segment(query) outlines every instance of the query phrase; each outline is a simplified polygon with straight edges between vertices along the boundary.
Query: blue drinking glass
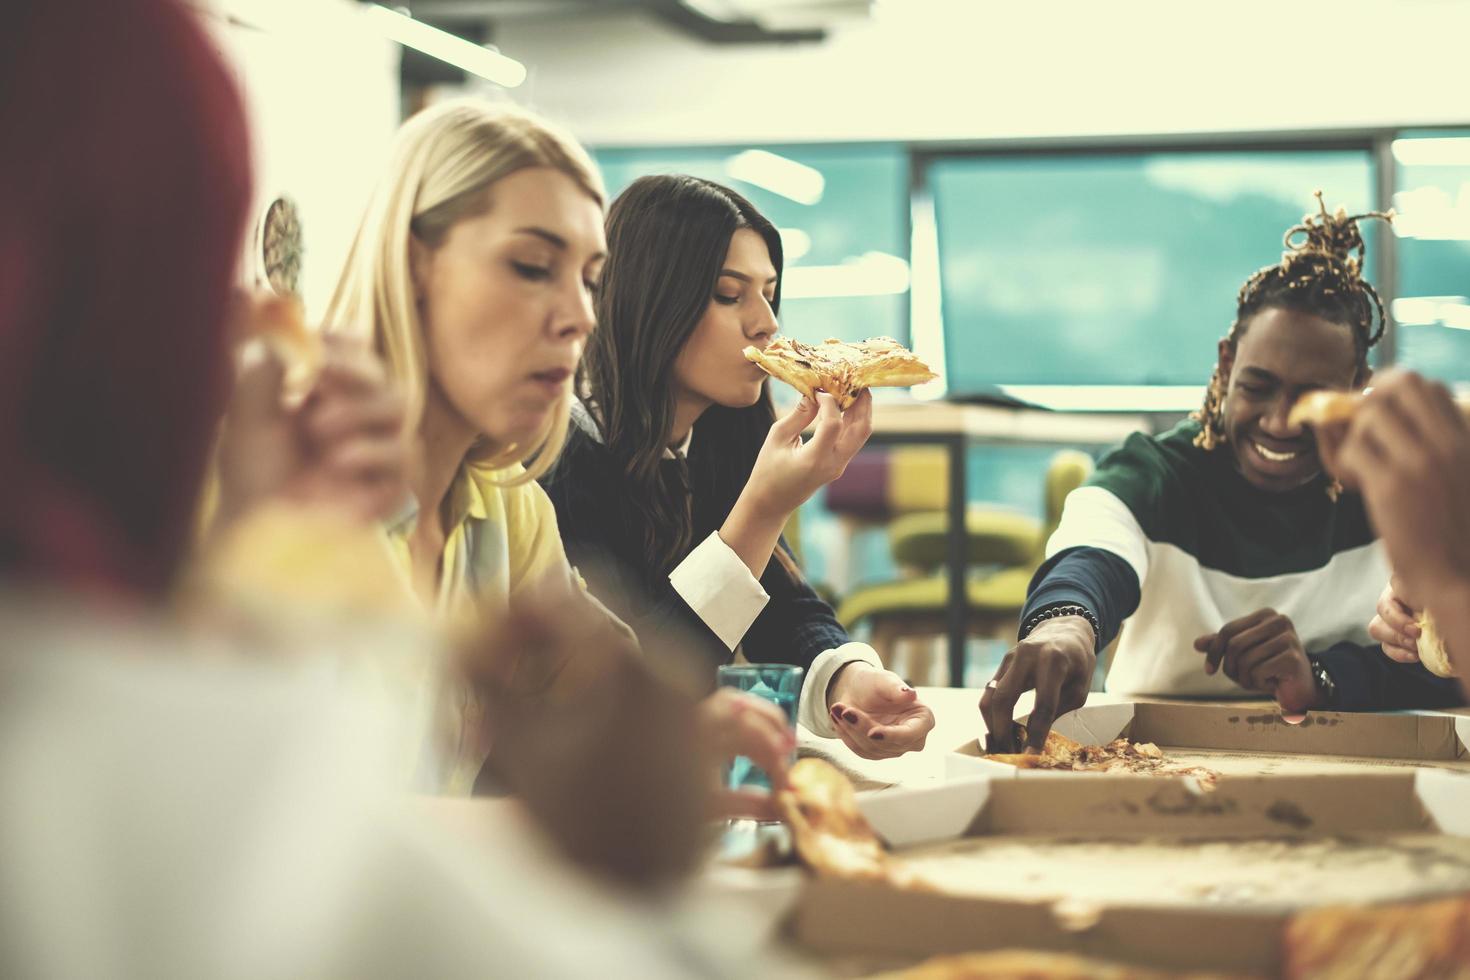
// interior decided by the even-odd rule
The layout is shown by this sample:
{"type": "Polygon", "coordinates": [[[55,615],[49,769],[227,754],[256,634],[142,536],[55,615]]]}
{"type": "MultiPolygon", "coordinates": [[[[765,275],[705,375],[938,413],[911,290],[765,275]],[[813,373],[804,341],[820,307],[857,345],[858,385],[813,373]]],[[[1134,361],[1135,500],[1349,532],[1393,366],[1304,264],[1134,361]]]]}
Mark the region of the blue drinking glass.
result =
{"type": "MultiPolygon", "coordinates": [[[[791,726],[795,727],[800,693],[804,674],[803,667],[781,664],[724,665],[718,669],[717,684],[722,687],[730,687],[765,699],[781,708],[791,726]]],[[[734,758],[726,770],[726,787],[733,789],[752,787],[771,789],[768,775],[745,756],[734,758]]]]}

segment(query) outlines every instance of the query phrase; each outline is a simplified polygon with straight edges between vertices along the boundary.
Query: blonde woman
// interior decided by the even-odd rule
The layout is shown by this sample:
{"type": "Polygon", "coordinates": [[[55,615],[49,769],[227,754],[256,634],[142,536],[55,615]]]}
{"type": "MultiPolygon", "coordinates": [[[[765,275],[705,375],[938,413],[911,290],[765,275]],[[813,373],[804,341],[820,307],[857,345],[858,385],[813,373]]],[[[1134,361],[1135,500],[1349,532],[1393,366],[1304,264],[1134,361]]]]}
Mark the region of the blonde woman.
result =
{"type": "MultiPolygon", "coordinates": [[[[533,481],[557,454],[565,435],[572,375],[593,325],[590,293],[605,257],[602,181],[589,156],[572,138],[513,106],[460,100],[428,109],[406,122],[394,140],[386,174],[367,208],[325,317],[330,330],[369,337],[404,403],[411,448],[410,496],[385,526],[407,585],[436,617],[459,622],[501,606],[523,589],[570,589],[570,575],[549,502],[533,481]]],[[[462,687],[453,697],[449,736],[457,741],[448,790],[468,791],[482,759],[476,701],[462,687]]]]}
{"type": "MultiPolygon", "coordinates": [[[[554,460],[566,437],[573,376],[594,321],[592,295],[606,255],[603,184],[592,160],[574,140],[536,117],[511,106],[461,100],[432,108],[407,121],[396,138],[386,177],[368,208],[326,316],[327,324],[368,334],[404,398],[417,466],[409,481],[413,499],[386,525],[390,540],[415,593],[438,615],[457,620],[520,598],[556,608],[563,632],[581,623],[580,637],[522,657],[517,672],[531,687],[587,671],[566,665],[617,642],[631,643],[631,633],[573,584],[550,501],[535,480],[554,460]]],[[[754,700],[736,712],[723,699],[707,703],[701,723],[705,741],[779,765],[793,738],[773,707],[754,700]]],[[[452,714],[458,741],[449,791],[470,789],[483,758],[479,702],[463,690],[452,714]]]]}
{"type": "Polygon", "coordinates": [[[405,401],[417,462],[412,503],[389,522],[389,531],[415,591],[432,609],[452,616],[470,602],[502,597],[566,565],[549,503],[532,480],[554,460],[566,433],[571,377],[594,323],[590,295],[605,256],[602,182],[589,156],[575,141],[522,110],[464,100],[431,108],[406,123],[395,140],[387,175],[367,210],[325,319],[337,329],[368,333],[405,401]]]}

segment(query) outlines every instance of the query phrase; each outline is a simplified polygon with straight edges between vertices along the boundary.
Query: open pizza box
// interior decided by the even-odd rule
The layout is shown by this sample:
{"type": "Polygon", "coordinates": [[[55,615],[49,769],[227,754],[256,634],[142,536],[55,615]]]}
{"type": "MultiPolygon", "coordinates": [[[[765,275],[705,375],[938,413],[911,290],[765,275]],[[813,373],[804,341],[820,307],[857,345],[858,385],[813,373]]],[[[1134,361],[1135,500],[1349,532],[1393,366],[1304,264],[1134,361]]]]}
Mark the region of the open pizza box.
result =
{"type": "Polygon", "coordinates": [[[1294,912],[1324,905],[1407,901],[1470,892],[1470,775],[1404,768],[1351,775],[1329,774],[1291,778],[1240,776],[1206,793],[1190,780],[1128,775],[1064,779],[958,779],[932,787],[865,794],[858,799],[865,816],[890,848],[898,872],[883,883],[817,875],[808,879],[793,915],[794,938],[803,946],[828,956],[920,959],[931,955],[1013,947],[1056,951],[1170,969],[1212,969],[1269,977],[1278,971],[1284,924],[1294,912]]]}
{"type": "MultiPolygon", "coordinates": [[[[1470,715],[1427,711],[1380,713],[1312,712],[1299,725],[1286,722],[1272,702],[1208,702],[1139,700],[1113,703],[1091,703],[1058,719],[1052,730],[1087,745],[1103,745],[1123,736],[1137,743],[1156,743],[1173,766],[1208,768],[1224,778],[1248,775],[1303,776],[1424,766],[1470,772],[1470,715]]],[[[994,778],[1096,778],[1101,774],[1020,768],[984,759],[983,734],[959,747],[946,758],[946,776],[953,779],[985,774],[994,778]]]]}

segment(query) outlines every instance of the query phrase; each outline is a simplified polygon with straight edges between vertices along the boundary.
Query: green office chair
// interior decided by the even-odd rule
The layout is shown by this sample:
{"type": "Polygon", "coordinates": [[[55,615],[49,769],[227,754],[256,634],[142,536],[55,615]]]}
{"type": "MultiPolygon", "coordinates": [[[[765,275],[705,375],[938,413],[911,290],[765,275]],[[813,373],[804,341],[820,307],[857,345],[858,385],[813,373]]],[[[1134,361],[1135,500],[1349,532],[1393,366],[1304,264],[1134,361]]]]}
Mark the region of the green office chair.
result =
{"type": "MultiPolygon", "coordinates": [[[[980,521],[967,520],[967,535],[971,541],[971,561],[1002,565],[968,582],[969,634],[984,637],[1013,637],[1032,575],[1043,559],[1046,542],[1059,524],[1066,496],[1085,482],[1094,465],[1087,454],[1069,449],[1052,457],[1044,481],[1045,524],[1030,523],[1030,533],[1023,533],[1027,518],[998,511],[981,511],[980,521]],[[982,556],[1004,555],[1004,563],[982,556]],[[984,531],[994,525],[988,540],[984,531]]],[[[871,643],[887,665],[892,663],[900,640],[931,639],[944,635],[949,597],[948,581],[942,567],[944,555],[944,514],[911,514],[894,521],[889,541],[896,561],[917,569],[911,577],[854,590],[838,608],[837,617],[849,630],[865,621],[872,625],[871,643]]],[[[913,679],[925,677],[932,668],[932,644],[925,644],[906,673],[913,679]]]]}

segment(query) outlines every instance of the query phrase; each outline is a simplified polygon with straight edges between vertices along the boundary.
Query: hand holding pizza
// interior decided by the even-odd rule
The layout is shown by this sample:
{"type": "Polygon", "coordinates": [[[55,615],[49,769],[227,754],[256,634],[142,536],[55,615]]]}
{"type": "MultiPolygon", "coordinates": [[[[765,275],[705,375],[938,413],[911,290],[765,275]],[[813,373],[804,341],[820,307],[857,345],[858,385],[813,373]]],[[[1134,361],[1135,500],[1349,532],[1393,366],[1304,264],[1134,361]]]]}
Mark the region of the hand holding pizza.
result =
{"type": "Polygon", "coordinates": [[[1346,425],[1319,431],[1318,438],[1326,447],[1324,456],[1342,481],[1360,490],[1404,591],[1429,607],[1452,604],[1470,592],[1470,424],[1444,387],[1409,372],[1387,373],[1368,394],[1346,425]]]}
{"type": "Polygon", "coordinates": [[[839,409],[836,398],[824,392],[804,397],[790,413],[772,425],[741,498],[747,498],[763,513],[781,516],[782,522],[819,489],[842,475],[848,464],[866,442],[872,431],[872,394],[864,389],[846,411],[839,409]],[[814,428],[811,438],[804,440],[801,433],[810,425],[814,428]]]}
{"type": "Polygon", "coordinates": [[[1081,616],[1061,616],[1043,621],[1005,655],[993,679],[987,684],[979,705],[987,730],[987,751],[1008,754],[1018,750],[1014,712],[1016,703],[1025,691],[1035,690],[1035,700],[1026,728],[1027,750],[1041,752],[1055,719],[1085,705],[1097,661],[1094,635],[1091,624],[1081,616]]]}
{"type": "Polygon", "coordinates": [[[361,340],[337,336],[318,338],[309,334],[283,306],[291,301],[274,298],[251,300],[245,334],[267,340],[261,349],[265,355],[247,361],[240,371],[224,422],[219,451],[220,497],[216,525],[225,524],[268,499],[329,508],[364,521],[379,520],[401,504],[407,488],[408,452],[403,399],[393,391],[381,362],[361,340]]]}
{"type": "Polygon", "coordinates": [[[1423,631],[1418,622],[1420,611],[1410,606],[1407,600],[1400,594],[1401,588],[1396,577],[1392,577],[1379,597],[1375,615],[1368,625],[1368,632],[1373,639],[1380,643],[1385,655],[1394,660],[1405,663],[1419,662],[1418,643],[1423,631]]]}
{"type": "Polygon", "coordinates": [[[755,577],[760,579],[772,557],[783,529],[793,512],[819,488],[837,478],[872,433],[872,394],[864,389],[845,412],[839,409],[836,399],[823,392],[804,397],[794,410],[771,426],[746,485],[719,531],[721,539],[746,563],[755,577]],[[815,421],[814,434],[808,441],[802,439],[802,432],[815,421]]]}

